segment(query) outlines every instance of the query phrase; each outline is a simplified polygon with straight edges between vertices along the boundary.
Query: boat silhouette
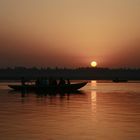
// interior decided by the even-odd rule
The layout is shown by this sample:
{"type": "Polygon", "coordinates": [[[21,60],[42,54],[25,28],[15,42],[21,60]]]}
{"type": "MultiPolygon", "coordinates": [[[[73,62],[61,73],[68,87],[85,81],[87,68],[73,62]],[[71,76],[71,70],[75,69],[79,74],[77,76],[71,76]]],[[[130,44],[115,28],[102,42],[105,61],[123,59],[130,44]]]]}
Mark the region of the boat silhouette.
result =
{"type": "Polygon", "coordinates": [[[22,85],[9,85],[7,86],[11,88],[11,89],[19,91],[24,90],[39,91],[74,91],[78,90],[83,87],[88,83],[86,82],[82,82],[80,83],[76,83],[61,85],[47,85],[45,86],[41,85],[43,86],[38,86],[34,84],[28,85],[30,84],[22,85]]]}
{"type": "Polygon", "coordinates": [[[128,80],[124,79],[120,79],[116,78],[116,79],[111,80],[116,83],[123,82],[128,82],[128,80]]]}

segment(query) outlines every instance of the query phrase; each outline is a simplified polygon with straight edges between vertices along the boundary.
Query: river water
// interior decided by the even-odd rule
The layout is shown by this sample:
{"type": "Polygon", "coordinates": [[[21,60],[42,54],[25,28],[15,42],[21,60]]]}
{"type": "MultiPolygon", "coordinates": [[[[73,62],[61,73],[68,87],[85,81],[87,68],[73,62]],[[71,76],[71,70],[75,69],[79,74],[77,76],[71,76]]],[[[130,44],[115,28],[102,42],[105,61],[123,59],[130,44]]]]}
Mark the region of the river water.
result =
{"type": "MultiPolygon", "coordinates": [[[[3,140],[68,140],[140,140],[140,82],[124,83],[114,83],[107,81],[88,81],[87,85],[81,89],[82,91],[78,93],[59,95],[59,94],[51,96],[47,94],[40,95],[36,93],[32,93],[22,94],[18,92],[11,91],[7,86],[9,83],[0,83],[0,139],[3,140]]],[[[73,82],[79,82],[78,80],[73,82]]]]}

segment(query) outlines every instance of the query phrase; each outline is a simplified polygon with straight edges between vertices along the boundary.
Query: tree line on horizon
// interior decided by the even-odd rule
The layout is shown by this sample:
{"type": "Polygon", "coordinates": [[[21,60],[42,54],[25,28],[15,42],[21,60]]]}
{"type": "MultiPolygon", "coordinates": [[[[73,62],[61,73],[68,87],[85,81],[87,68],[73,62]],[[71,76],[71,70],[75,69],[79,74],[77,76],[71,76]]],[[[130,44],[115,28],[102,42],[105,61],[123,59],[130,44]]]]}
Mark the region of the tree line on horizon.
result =
{"type": "Polygon", "coordinates": [[[47,77],[45,78],[51,77],[55,77],[53,78],[59,79],[60,77],[72,79],[90,79],[94,80],[98,79],[105,80],[111,80],[116,78],[134,80],[140,80],[140,69],[121,68],[112,69],[110,68],[98,68],[100,67],[94,68],[89,67],[73,68],[59,68],[57,67],[53,68],[49,67],[45,68],[41,67],[43,68],[31,67],[32,68],[21,67],[15,67],[13,68],[9,67],[7,68],[1,68],[0,71],[0,79],[3,80],[8,80],[19,79],[24,76],[25,77],[29,79],[36,79],[39,77],[47,77]]]}
{"type": "Polygon", "coordinates": [[[34,67],[36,66],[32,67],[28,67],[20,66],[16,66],[14,67],[8,67],[2,68],[1,66],[0,70],[90,70],[88,69],[93,70],[140,70],[140,68],[114,68],[100,67],[93,67],[95,68],[91,67],[80,67],[74,68],[60,67],[34,67]]]}

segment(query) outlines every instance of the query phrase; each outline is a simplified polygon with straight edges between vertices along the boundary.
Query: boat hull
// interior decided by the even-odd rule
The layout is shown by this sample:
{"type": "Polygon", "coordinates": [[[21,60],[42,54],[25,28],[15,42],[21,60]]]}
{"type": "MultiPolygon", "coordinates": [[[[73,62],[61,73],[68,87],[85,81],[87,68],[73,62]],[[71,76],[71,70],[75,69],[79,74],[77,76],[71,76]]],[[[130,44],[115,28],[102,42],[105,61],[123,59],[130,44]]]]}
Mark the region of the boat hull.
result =
{"type": "Polygon", "coordinates": [[[113,82],[118,83],[125,83],[129,81],[127,80],[119,80],[116,79],[112,80],[113,82]]]}
{"type": "Polygon", "coordinates": [[[11,89],[16,90],[21,90],[19,91],[24,90],[33,90],[38,91],[36,90],[49,91],[75,91],[83,87],[88,83],[86,82],[82,82],[84,83],[69,84],[68,84],[61,86],[43,86],[29,85],[8,85],[11,89]]]}

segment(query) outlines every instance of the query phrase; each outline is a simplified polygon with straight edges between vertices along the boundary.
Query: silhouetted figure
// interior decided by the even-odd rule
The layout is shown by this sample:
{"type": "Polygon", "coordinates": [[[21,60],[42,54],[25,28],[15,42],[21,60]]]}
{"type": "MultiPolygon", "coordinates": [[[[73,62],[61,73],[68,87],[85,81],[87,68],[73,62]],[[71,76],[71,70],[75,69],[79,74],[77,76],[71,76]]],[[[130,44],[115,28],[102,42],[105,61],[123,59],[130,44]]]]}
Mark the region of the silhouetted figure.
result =
{"type": "Polygon", "coordinates": [[[67,84],[70,85],[70,81],[71,80],[67,79],[67,84]]]}
{"type": "Polygon", "coordinates": [[[26,82],[24,77],[21,77],[21,82],[22,86],[25,86],[25,82],[26,82]]]}
{"type": "Polygon", "coordinates": [[[57,82],[56,79],[53,79],[52,82],[52,86],[57,86],[57,82]]]}
{"type": "Polygon", "coordinates": [[[41,78],[41,85],[43,86],[47,86],[48,84],[48,80],[45,78],[41,78]]]}
{"type": "Polygon", "coordinates": [[[62,78],[60,78],[59,84],[60,86],[65,85],[65,80],[62,78]]]}
{"type": "Polygon", "coordinates": [[[45,78],[40,78],[36,80],[35,83],[36,86],[41,86],[39,87],[44,86],[42,87],[47,86],[48,86],[49,82],[48,84],[49,81],[45,78]]]}
{"type": "Polygon", "coordinates": [[[38,86],[40,85],[40,79],[38,79],[35,81],[35,85],[38,86]]]}
{"type": "Polygon", "coordinates": [[[44,81],[44,85],[47,86],[49,85],[49,82],[47,78],[45,78],[44,81]]]}
{"type": "Polygon", "coordinates": [[[48,84],[49,82],[49,86],[51,86],[53,82],[53,78],[51,77],[50,76],[49,80],[48,84]]]}

